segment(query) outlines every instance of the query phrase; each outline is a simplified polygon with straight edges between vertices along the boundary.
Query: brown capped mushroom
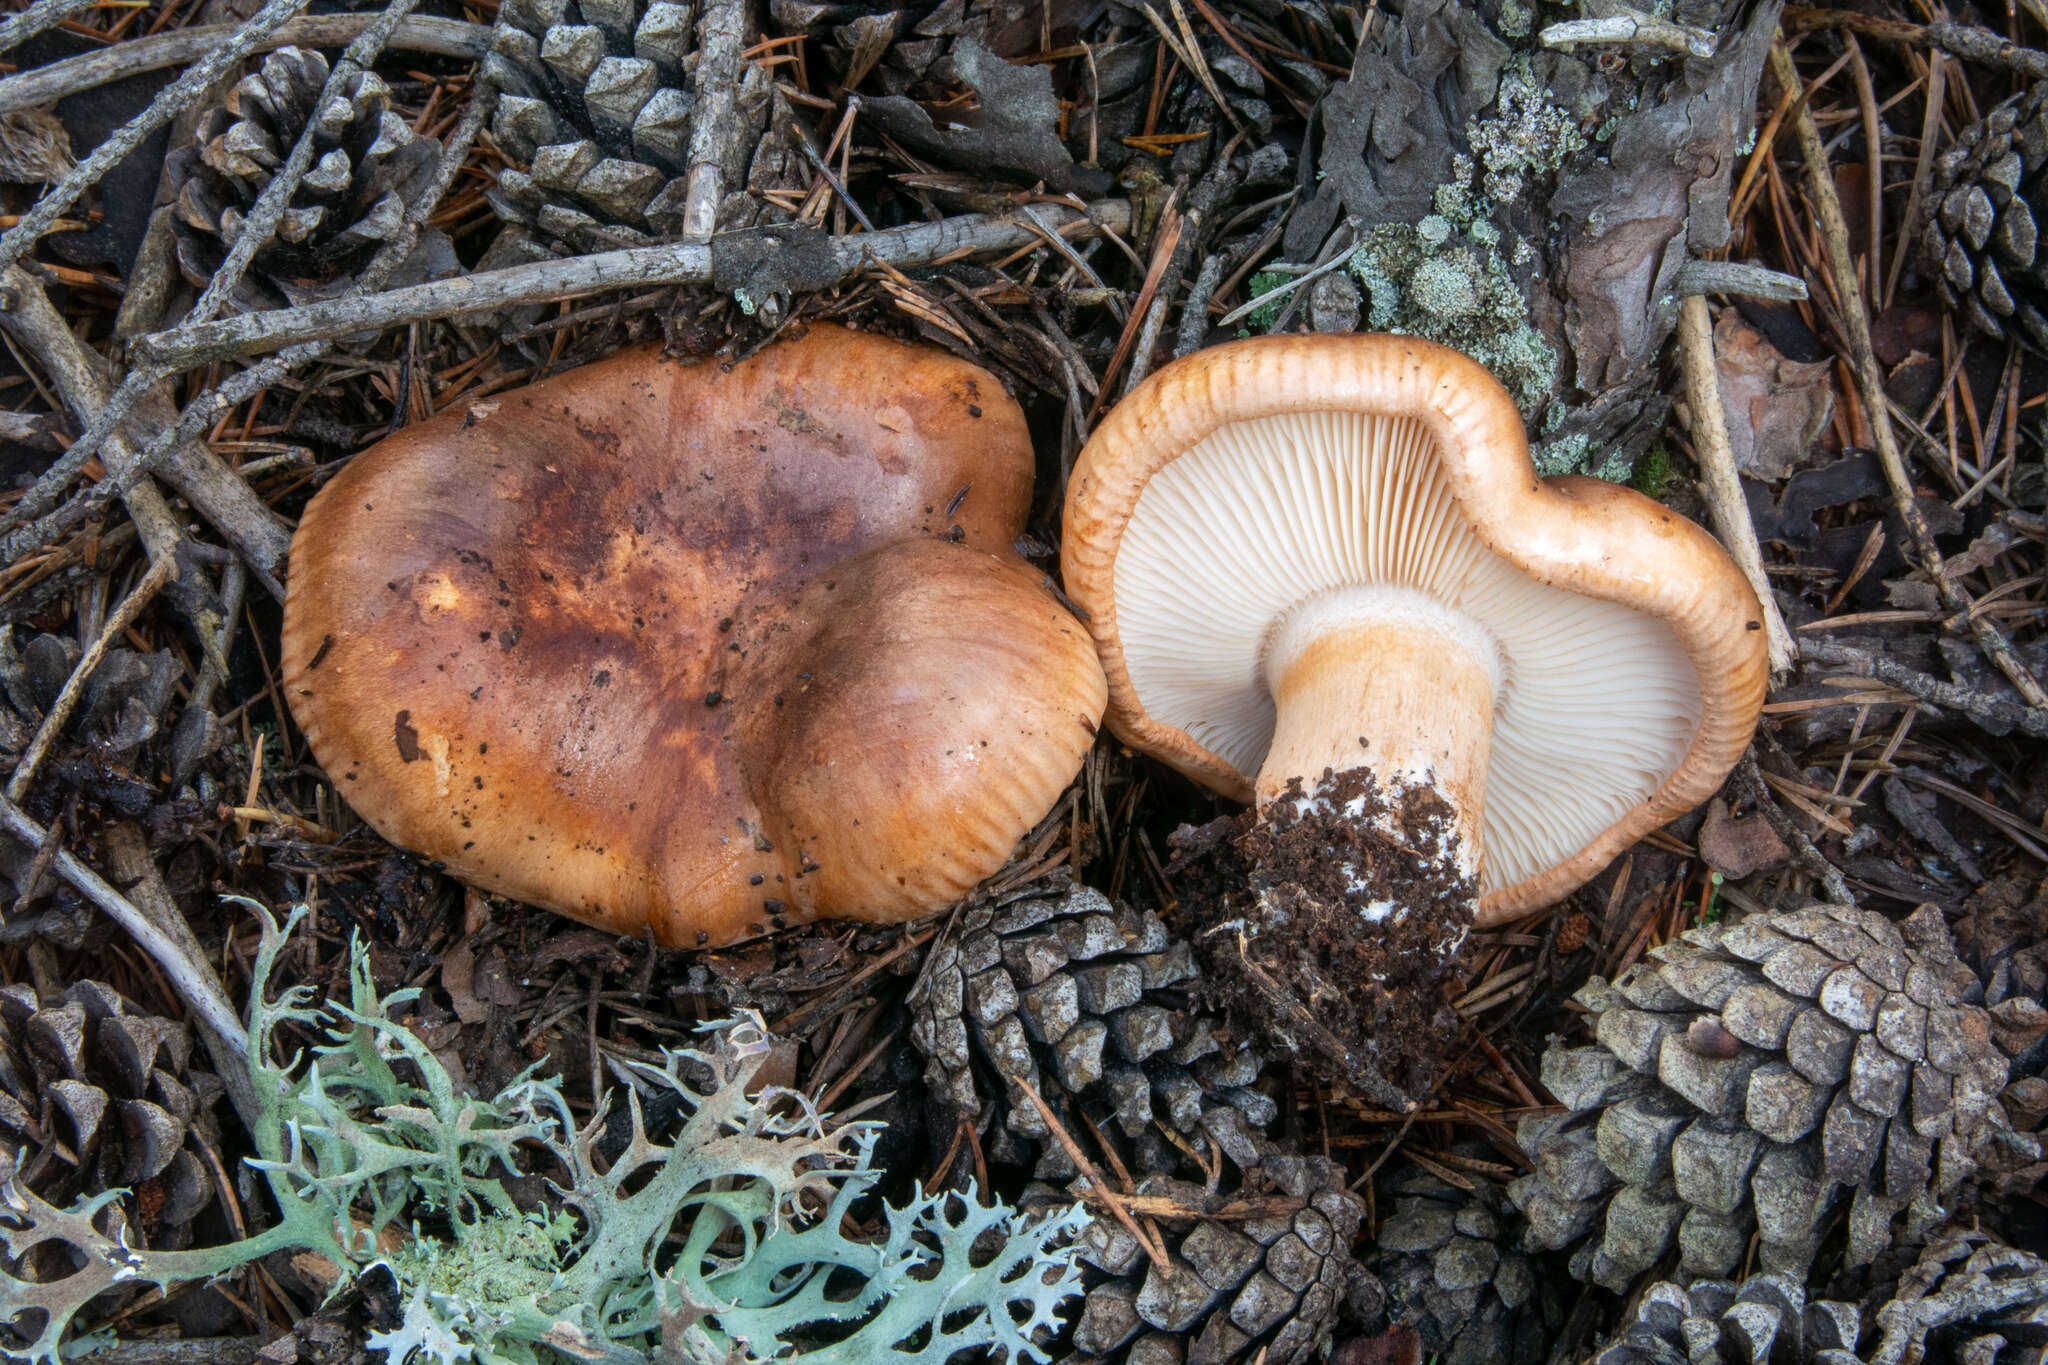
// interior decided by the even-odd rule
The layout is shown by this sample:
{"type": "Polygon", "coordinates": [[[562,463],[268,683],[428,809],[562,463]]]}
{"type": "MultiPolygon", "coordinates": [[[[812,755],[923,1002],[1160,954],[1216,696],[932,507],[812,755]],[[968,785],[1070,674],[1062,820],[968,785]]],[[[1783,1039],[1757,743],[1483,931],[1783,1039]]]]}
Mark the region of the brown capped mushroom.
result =
{"type": "Polygon", "coordinates": [[[291,709],[339,792],[379,832],[483,888],[676,946],[713,945],[824,916],[895,922],[944,908],[998,868],[1079,768],[1104,701],[1104,681],[1086,634],[1012,548],[1027,512],[1033,459],[1022,413],[990,374],[932,350],[824,326],[735,364],[681,364],[641,349],[436,416],[362,453],[310,503],[293,544],[282,666],[291,709]]]}
{"type": "Polygon", "coordinates": [[[1766,667],[1758,604],[1739,571],[1707,532],[1632,490],[1588,478],[1537,478],[1514,401],[1478,364],[1446,348],[1398,335],[1264,337],[1205,350],[1162,369],[1114,409],[1084,449],[1069,484],[1063,556],[1067,590],[1086,613],[1110,682],[1109,724],[1120,737],[1222,793],[1257,803],[1260,823],[1242,846],[1268,921],[1236,924],[1236,937],[1277,981],[1304,957],[1337,972],[1336,993],[1367,996],[1427,963],[1437,972],[1472,923],[1491,924],[1560,899],[1630,843],[1713,792],[1749,741],[1765,691],[1766,667]],[[1361,947],[1331,968],[1330,934],[1361,947]]]}

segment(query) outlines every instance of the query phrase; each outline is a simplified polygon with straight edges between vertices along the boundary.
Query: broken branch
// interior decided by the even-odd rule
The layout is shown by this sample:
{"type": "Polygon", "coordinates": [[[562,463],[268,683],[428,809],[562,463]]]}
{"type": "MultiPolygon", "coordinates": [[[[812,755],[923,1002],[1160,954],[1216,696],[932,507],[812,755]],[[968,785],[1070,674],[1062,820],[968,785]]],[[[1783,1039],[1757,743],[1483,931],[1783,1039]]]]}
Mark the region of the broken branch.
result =
{"type": "MultiPolygon", "coordinates": [[[[130,350],[139,362],[165,374],[227,357],[262,353],[301,343],[483,311],[572,299],[610,290],[722,282],[727,275],[738,276],[753,256],[739,245],[812,238],[827,254],[799,286],[826,289],[859,273],[867,253],[893,267],[924,265],[947,257],[1028,246],[1040,240],[1035,228],[1003,216],[973,214],[883,231],[823,239],[787,228],[721,235],[708,242],[680,242],[528,264],[389,291],[176,328],[137,339],[130,350]]],[[[1129,204],[1112,200],[1095,205],[1087,212],[1041,204],[1050,226],[1059,229],[1086,224],[1116,232],[1128,224],[1129,204]]]]}
{"type": "Polygon", "coordinates": [[[1729,440],[1714,353],[1711,316],[1704,296],[1690,295],[1681,301],[1678,327],[1695,451],[1702,474],[1701,488],[1717,535],[1747,578],[1762,608],[1771,672],[1778,677],[1790,671],[1797,651],[1775,600],[1764,567],[1760,544],[1741,484],[1729,440]]]}

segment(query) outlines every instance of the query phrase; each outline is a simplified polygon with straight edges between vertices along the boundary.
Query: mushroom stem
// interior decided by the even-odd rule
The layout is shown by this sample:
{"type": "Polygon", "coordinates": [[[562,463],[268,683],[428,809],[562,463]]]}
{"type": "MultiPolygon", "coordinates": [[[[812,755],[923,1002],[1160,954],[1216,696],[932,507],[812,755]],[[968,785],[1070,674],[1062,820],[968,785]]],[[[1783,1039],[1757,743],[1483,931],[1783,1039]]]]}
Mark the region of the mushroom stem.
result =
{"type": "MultiPolygon", "coordinates": [[[[1460,873],[1476,875],[1481,857],[1481,822],[1495,706],[1503,684],[1500,653],[1490,633],[1468,617],[1411,588],[1357,585],[1319,593],[1296,605],[1274,626],[1265,649],[1265,675],[1277,709],[1276,733],[1254,786],[1261,814],[1299,780],[1299,795],[1312,798],[1325,778],[1365,768],[1391,797],[1420,785],[1436,793],[1455,813],[1455,862],[1460,873]]],[[[1384,831],[1413,848],[1421,832],[1391,827],[1384,831]]],[[[1382,822],[1400,820],[1401,802],[1386,802],[1382,822]]]]}

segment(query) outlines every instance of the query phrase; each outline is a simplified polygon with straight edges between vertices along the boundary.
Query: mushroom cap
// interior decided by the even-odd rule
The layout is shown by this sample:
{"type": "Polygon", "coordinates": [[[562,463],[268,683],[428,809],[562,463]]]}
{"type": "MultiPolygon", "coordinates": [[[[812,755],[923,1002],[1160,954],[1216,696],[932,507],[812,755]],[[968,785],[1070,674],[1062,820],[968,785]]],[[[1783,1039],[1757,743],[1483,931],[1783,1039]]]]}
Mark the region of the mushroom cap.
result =
{"type": "Polygon", "coordinates": [[[1274,710],[1259,667],[1275,621],[1316,593],[1354,583],[1427,590],[1493,635],[1503,660],[1482,818],[1481,919],[1491,922],[1552,902],[1593,875],[1621,849],[1714,791],[1749,742],[1765,692],[1767,668],[1759,605],[1740,571],[1708,532],[1649,498],[1591,477],[1537,478],[1514,401],[1480,365],[1453,350],[1402,335],[1292,335],[1239,341],[1199,352],[1159,370],[1111,412],[1082,451],[1070,479],[1062,553],[1066,591],[1085,613],[1109,678],[1109,725],[1120,738],[1220,792],[1246,801],[1273,734],[1274,710]]]}
{"type": "Polygon", "coordinates": [[[894,922],[943,908],[1001,865],[1078,769],[1104,701],[1101,671],[1086,633],[1012,548],[1028,508],[1033,457],[1022,413],[990,374],[938,352],[822,325],[734,365],[681,364],[640,349],[433,417],[359,454],[308,506],[293,544],[283,638],[283,674],[291,710],[338,791],[378,831],[483,888],[676,946],[714,945],[825,915],[894,922]]]}

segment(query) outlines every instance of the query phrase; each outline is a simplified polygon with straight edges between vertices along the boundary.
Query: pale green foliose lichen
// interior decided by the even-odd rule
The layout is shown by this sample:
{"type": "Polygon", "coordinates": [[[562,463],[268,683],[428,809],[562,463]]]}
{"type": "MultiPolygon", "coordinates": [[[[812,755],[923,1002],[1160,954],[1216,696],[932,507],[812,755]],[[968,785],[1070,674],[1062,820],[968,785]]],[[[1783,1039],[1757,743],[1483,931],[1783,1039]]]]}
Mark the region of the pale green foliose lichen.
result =
{"type": "Polygon", "coordinates": [[[1483,186],[1488,197],[1499,203],[1510,203],[1524,196],[1529,178],[1552,174],[1587,144],[1572,113],[1558,106],[1532,75],[1525,55],[1503,70],[1493,116],[1473,122],[1467,132],[1474,153],[1484,169],[1483,186]]]}
{"type": "Polygon", "coordinates": [[[489,1100],[467,1093],[403,1020],[419,991],[377,992],[363,944],[352,946],[345,1000],[326,1003],[304,984],[271,996],[270,977],[303,906],[280,928],[262,907],[243,901],[259,921],[244,1060],[256,1102],[245,1169],[266,1184],[275,1222],[228,1245],[180,1249],[147,1248],[125,1226],[116,1189],[57,1208],[10,1174],[0,1181],[7,1258],[0,1265],[0,1358],[61,1365],[80,1343],[74,1320],[112,1307],[109,1292],[208,1280],[268,1254],[304,1253],[333,1268],[336,1292],[373,1269],[389,1276],[402,1310],[399,1322],[365,1343],[389,1365],[538,1365],[659,1360],[749,1365],[803,1358],[807,1365],[934,1365],[964,1354],[1045,1365],[1062,1306],[1082,1293],[1075,1234],[1086,1220],[1079,1209],[1033,1221],[1008,1206],[945,1190],[871,1208],[878,1123],[832,1123],[804,1093],[755,1082],[775,1043],[757,1014],[702,1027],[703,1045],[625,1062],[637,1093],[673,1097],[681,1115],[652,1131],[638,1100],[629,1101],[625,1146],[610,1152],[604,1110],[579,1124],[558,1079],[527,1074],[489,1100]],[[529,1167],[549,1172],[562,1207],[552,1213],[523,1210],[506,1181],[529,1167]],[[282,1060],[284,1026],[314,1045],[282,1060]]]}
{"type": "MultiPolygon", "coordinates": [[[[1458,349],[1482,363],[1506,386],[1526,415],[1539,410],[1549,392],[1558,361],[1554,351],[1530,321],[1527,300],[1509,270],[1500,232],[1475,202],[1470,185],[1477,169],[1470,157],[1453,157],[1450,180],[1435,189],[1435,211],[1414,224],[1388,223],[1372,229],[1347,260],[1347,268],[1367,292],[1367,323],[1372,330],[1419,336],[1458,349]]],[[[1513,247],[1527,250],[1518,238],[1513,247]]]]}
{"type": "Polygon", "coordinates": [[[1532,452],[1537,473],[1544,477],[1572,474],[1589,474],[1609,482],[1626,483],[1631,480],[1632,464],[1622,453],[1599,446],[1586,433],[1573,433],[1536,443],[1532,452]]]}

